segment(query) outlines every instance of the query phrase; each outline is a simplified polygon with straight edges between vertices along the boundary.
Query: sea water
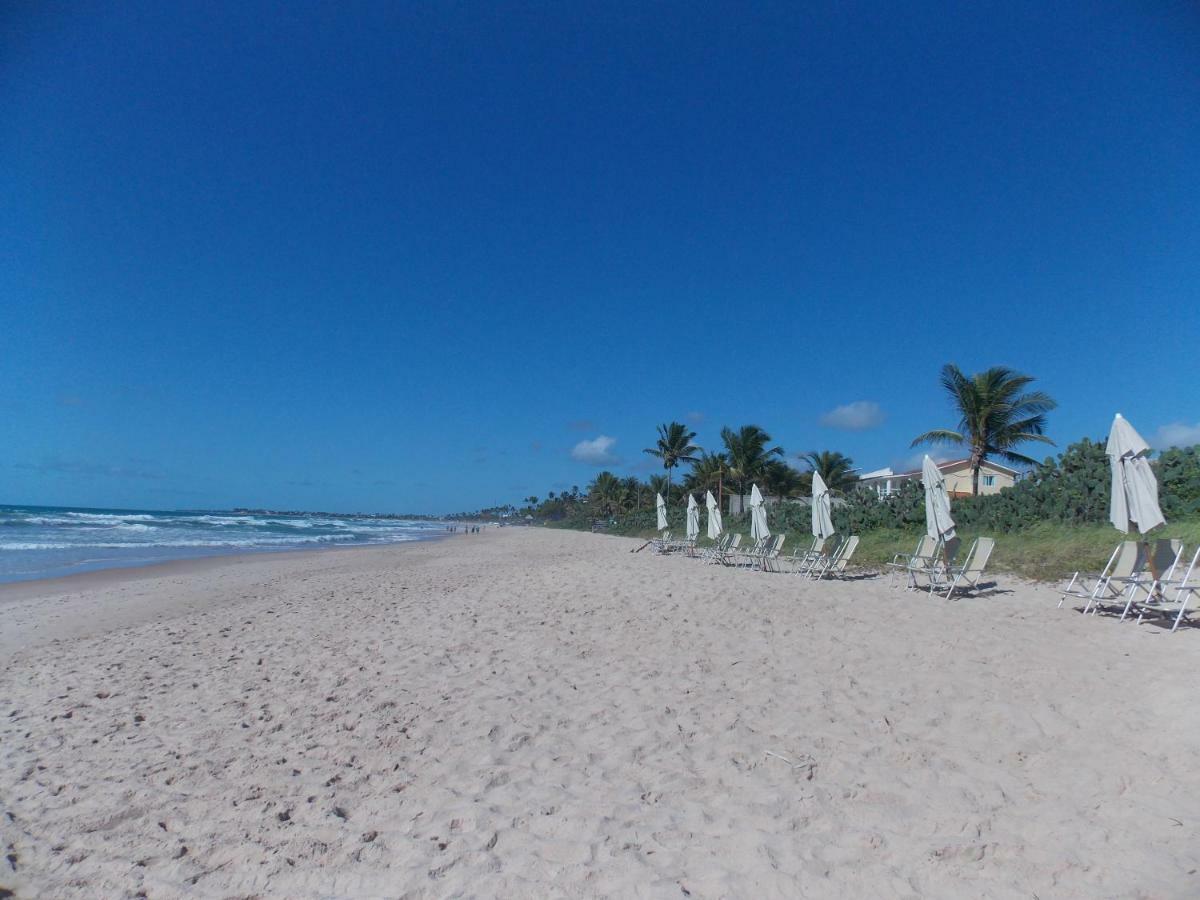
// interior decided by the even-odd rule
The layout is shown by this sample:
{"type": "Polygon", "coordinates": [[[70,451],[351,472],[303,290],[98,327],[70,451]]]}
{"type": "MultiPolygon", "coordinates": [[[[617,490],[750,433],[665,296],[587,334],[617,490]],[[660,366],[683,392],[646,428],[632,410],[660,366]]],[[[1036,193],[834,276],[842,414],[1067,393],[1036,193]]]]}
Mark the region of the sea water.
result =
{"type": "Polygon", "coordinates": [[[234,553],[273,551],[394,543],[429,539],[445,534],[445,526],[437,522],[366,517],[295,514],[241,514],[225,511],[156,511],[17,506],[0,506],[0,582],[30,580],[104,568],[142,565],[162,561],[234,553]]]}

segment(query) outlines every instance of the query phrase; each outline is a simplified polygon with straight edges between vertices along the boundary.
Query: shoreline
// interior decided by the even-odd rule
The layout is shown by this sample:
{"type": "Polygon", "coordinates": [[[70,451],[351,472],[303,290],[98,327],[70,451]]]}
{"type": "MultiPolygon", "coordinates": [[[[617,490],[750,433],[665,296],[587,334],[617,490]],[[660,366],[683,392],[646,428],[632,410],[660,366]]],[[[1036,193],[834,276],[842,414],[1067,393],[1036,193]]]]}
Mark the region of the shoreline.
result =
{"type": "Polygon", "coordinates": [[[414,540],[283,549],[237,550],[229,552],[129,564],[118,564],[60,575],[50,575],[11,581],[0,582],[0,606],[10,599],[25,599],[21,595],[42,596],[48,588],[52,592],[63,592],[103,587],[124,581],[169,575],[189,574],[223,564],[241,564],[255,559],[268,558],[273,559],[387,548],[438,542],[454,535],[448,534],[414,540]]]}

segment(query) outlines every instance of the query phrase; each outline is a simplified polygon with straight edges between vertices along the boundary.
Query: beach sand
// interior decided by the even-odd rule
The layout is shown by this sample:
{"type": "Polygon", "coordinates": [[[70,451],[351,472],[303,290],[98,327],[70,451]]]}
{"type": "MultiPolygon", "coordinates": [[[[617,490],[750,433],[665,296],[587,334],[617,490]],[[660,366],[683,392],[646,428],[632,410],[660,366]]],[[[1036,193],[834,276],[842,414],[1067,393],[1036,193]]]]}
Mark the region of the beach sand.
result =
{"type": "Polygon", "coordinates": [[[23,897],[850,897],[1200,897],[1200,713],[1197,706],[1200,630],[1175,633],[1057,609],[1054,592],[1001,577],[993,594],[952,603],[888,589],[886,577],[822,584],[628,551],[636,542],[607,536],[529,529],[510,529],[405,546],[213,560],[0,589],[0,885],[23,897]]]}

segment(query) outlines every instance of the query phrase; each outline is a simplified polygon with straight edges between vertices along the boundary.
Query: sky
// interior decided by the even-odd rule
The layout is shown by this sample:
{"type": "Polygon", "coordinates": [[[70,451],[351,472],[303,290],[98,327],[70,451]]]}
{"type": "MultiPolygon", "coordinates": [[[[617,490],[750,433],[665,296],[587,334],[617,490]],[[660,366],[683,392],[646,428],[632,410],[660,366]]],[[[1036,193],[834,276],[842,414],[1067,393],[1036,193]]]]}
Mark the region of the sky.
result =
{"type": "Polygon", "coordinates": [[[642,477],[659,470],[645,453],[660,422],[685,421],[715,450],[722,425],[760,424],[790,453],[839,449],[864,469],[908,464],[915,434],[956,423],[937,376],[948,361],[970,372],[1001,364],[1032,375],[1059,402],[1048,429],[1058,446],[1104,433],[1119,410],[1154,444],[1200,441],[1200,8],[1190,2],[692,4],[208,3],[6,3],[0,28],[0,503],[149,508],[262,507],[439,513],[485,506],[585,485],[604,467],[642,477]]]}

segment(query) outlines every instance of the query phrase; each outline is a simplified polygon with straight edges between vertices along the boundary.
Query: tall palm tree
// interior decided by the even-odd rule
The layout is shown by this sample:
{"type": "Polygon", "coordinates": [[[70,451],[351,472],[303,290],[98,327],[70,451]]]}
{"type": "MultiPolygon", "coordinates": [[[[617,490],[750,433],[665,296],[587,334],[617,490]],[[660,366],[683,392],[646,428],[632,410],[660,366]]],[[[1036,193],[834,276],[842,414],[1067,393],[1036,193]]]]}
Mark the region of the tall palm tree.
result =
{"type": "Polygon", "coordinates": [[[968,377],[953,363],[943,366],[940,380],[960,417],[957,431],[942,428],[929,431],[914,439],[911,446],[927,443],[946,443],[969,447],[969,462],[972,473],[972,493],[978,495],[980,466],[988,457],[995,456],[1012,463],[1034,465],[1037,461],[1014,450],[1021,443],[1032,441],[1054,445],[1044,434],[1047,414],[1058,405],[1049,395],[1041,391],[1023,392],[1035,379],[1005,367],[994,367],[968,377]]]}
{"type": "Polygon", "coordinates": [[[666,499],[670,502],[671,471],[681,462],[693,462],[701,448],[691,443],[696,434],[681,423],[673,422],[656,427],[659,436],[655,447],[645,449],[644,452],[660,459],[667,473],[667,490],[666,499]]]}
{"type": "Polygon", "coordinates": [[[774,457],[782,457],[784,451],[780,446],[766,447],[772,440],[771,436],[757,425],[745,425],[735,431],[728,427],[722,428],[721,437],[726,449],[725,453],[732,478],[738,483],[740,492],[744,497],[748,482],[761,476],[768,463],[774,457]]]}
{"type": "Polygon", "coordinates": [[[811,451],[800,458],[809,465],[811,471],[819,474],[832,494],[842,494],[852,488],[858,481],[854,468],[852,459],[837,451],[811,451]]]}

